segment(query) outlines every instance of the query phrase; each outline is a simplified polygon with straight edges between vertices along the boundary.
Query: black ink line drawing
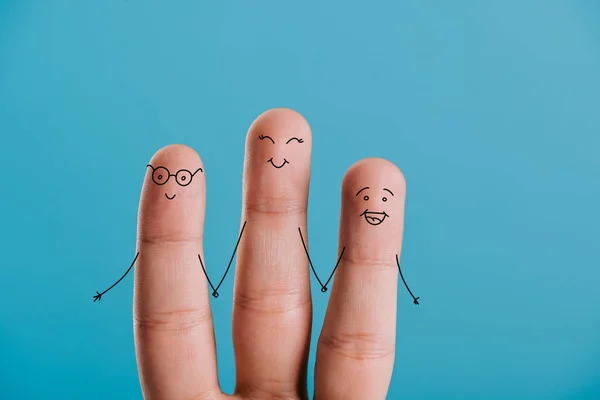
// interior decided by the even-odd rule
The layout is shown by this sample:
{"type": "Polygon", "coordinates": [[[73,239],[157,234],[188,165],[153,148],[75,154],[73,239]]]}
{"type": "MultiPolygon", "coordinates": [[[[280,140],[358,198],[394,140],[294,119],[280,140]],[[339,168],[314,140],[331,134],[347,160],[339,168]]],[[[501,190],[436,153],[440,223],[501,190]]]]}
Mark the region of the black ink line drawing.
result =
{"type": "Polygon", "coordinates": [[[274,144],[275,144],[275,142],[270,136],[260,135],[257,137],[261,140],[268,139],[274,144]]]}
{"type": "Polygon", "coordinates": [[[381,212],[376,212],[365,209],[365,211],[364,212],[360,214],[360,218],[364,216],[364,218],[370,225],[374,225],[375,226],[379,225],[389,216],[385,211],[381,212]]]}
{"type": "Polygon", "coordinates": [[[345,250],[345,246],[343,247],[335,266],[329,277],[324,285],[317,274],[310,257],[307,246],[304,240],[300,226],[298,229],[301,240],[311,268],[315,277],[321,286],[321,292],[325,293],[328,289],[327,288],[328,283],[330,282],[341,260],[345,250]]]}
{"type": "MultiPolygon", "coordinates": [[[[169,170],[166,167],[162,166],[155,167],[149,164],[147,166],[153,169],[152,178],[153,182],[158,185],[161,186],[165,184],[169,181],[170,177],[174,177],[177,184],[184,187],[190,185],[193,178],[196,173],[200,171],[203,172],[203,168],[199,168],[193,173],[189,170],[185,169],[181,169],[174,174],[171,174],[169,170]]],[[[172,197],[165,193],[165,197],[169,200],[173,200],[177,195],[173,193],[172,197]]]]}
{"type": "Polygon", "coordinates": [[[187,186],[191,183],[194,176],[198,171],[203,172],[203,168],[198,168],[193,174],[190,170],[184,169],[178,170],[175,174],[171,174],[167,168],[163,166],[154,167],[148,163],[147,167],[149,167],[153,169],[152,178],[153,182],[158,185],[164,185],[169,181],[170,177],[174,177],[178,185],[183,186],[187,186]]]}
{"type": "Polygon", "coordinates": [[[398,255],[396,255],[396,260],[399,272],[403,282],[406,288],[412,297],[415,305],[419,305],[418,299],[421,297],[415,297],[409,288],[403,276],[400,266],[399,259],[398,255]]]}
{"type": "Polygon", "coordinates": [[[102,300],[101,299],[102,295],[103,295],[109,291],[115,286],[127,275],[134,265],[139,255],[139,252],[137,252],[135,257],[129,268],[127,270],[123,276],[107,289],[101,293],[97,292],[95,296],[93,296],[94,302],[102,300]]]}
{"type": "Polygon", "coordinates": [[[226,277],[229,271],[236,253],[244,231],[247,221],[245,221],[243,225],[235,247],[225,272],[222,278],[215,289],[208,275],[201,257],[198,253],[199,260],[205,276],[209,284],[213,291],[211,295],[215,298],[219,298],[218,290],[222,284],[226,277]]]}
{"type": "MultiPolygon", "coordinates": [[[[274,145],[275,143],[274,139],[269,136],[260,134],[258,137],[260,140],[269,139],[274,145]]],[[[302,138],[292,137],[285,143],[288,144],[294,140],[295,140],[299,143],[304,143],[303,139],[302,138]]]]}
{"type": "MultiPolygon", "coordinates": [[[[367,208],[359,216],[364,218],[368,224],[375,226],[379,225],[384,222],[384,221],[389,215],[384,211],[379,212],[371,211],[367,208]]],[[[364,187],[358,191],[355,196],[358,196],[362,191],[370,189],[370,187],[364,187]]],[[[363,201],[369,201],[370,197],[366,193],[363,197],[363,201]]],[[[383,190],[394,196],[391,190],[387,189],[388,188],[383,188],[383,190]]],[[[381,200],[384,202],[387,202],[388,198],[384,196],[381,200]]]]}
{"type": "Polygon", "coordinates": [[[272,166],[273,166],[278,169],[282,168],[284,165],[289,163],[285,158],[282,164],[278,166],[274,164],[273,159],[273,157],[266,162],[270,162],[272,166]]]}
{"type": "MultiPolygon", "coordinates": [[[[357,196],[364,190],[370,189],[368,188],[370,187],[365,187],[361,189],[356,193],[356,197],[357,196]]],[[[365,200],[368,200],[368,196],[364,196],[366,197],[365,200]]]]}
{"type": "MultiPolygon", "coordinates": [[[[284,162],[280,165],[276,165],[273,160],[272,156],[267,162],[267,163],[271,163],[272,166],[278,169],[283,168],[286,164],[290,164],[288,160],[284,158],[284,162]]],[[[275,142],[273,138],[269,136],[260,134],[258,137],[261,140],[269,139],[274,145],[276,143],[275,142]]],[[[300,143],[304,143],[303,139],[302,138],[292,137],[285,143],[288,144],[294,140],[300,143]]]]}

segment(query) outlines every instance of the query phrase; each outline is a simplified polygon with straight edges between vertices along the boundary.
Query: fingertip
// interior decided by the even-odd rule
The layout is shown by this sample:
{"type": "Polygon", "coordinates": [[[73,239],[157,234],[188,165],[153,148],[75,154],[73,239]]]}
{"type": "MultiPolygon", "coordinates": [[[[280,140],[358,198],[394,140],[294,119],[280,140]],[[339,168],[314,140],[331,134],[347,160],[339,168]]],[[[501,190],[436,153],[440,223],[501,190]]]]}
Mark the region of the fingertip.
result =
{"type": "Polygon", "coordinates": [[[287,108],[272,108],[260,114],[252,123],[247,134],[247,140],[259,134],[267,135],[274,134],[280,137],[284,134],[291,134],[300,135],[304,141],[310,140],[312,135],[310,125],[304,116],[297,111],[287,108]]]}
{"type": "Polygon", "coordinates": [[[310,178],[310,166],[312,139],[311,129],[305,118],[299,112],[286,108],[274,108],[264,112],[255,119],[249,128],[246,138],[246,152],[244,166],[244,208],[249,209],[254,209],[284,212],[305,210],[310,178]]]}
{"type": "Polygon", "coordinates": [[[390,161],[383,158],[372,157],[363,159],[356,162],[349,168],[344,176],[342,185],[344,190],[348,190],[351,194],[355,195],[354,189],[358,186],[365,182],[381,183],[396,189],[396,192],[393,192],[395,197],[396,193],[404,196],[406,189],[406,180],[404,175],[400,168],[390,161]]]}
{"type": "Polygon", "coordinates": [[[195,166],[195,168],[201,168],[204,170],[203,164],[200,156],[194,149],[184,144],[171,144],[158,149],[151,158],[149,164],[154,166],[158,165],[173,164],[182,164],[188,166],[195,166]]]}
{"type": "Polygon", "coordinates": [[[190,147],[182,144],[172,144],[161,148],[153,155],[148,163],[140,200],[139,221],[139,233],[142,239],[168,236],[199,237],[202,227],[204,215],[205,193],[205,186],[204,166],[198,153],[190,147]]]}
{"type": "Polygon", "coordinates": [[[406,191],[406,183],[404,175],[400,169],[393,163],[383,158],[366,158],[357,162],[350,167],[343,178],[342,189],[343,202],[347,205],[351,205],[355,208],[362,210],[367,209],[373,211],[383,212],[388,209],[399,211],[403,210],[406,191]]]}
{"type": "Polygon", "coordinates": [[[342,211],[341,228],[342,240],[349,245],[349,256],[356,257],[357,252],[361,253],[361,257],[378,257],[373,249],[379,249],[380,256],[389,262],[393,262],[393,254],[397,252],[401,243],[404,220],[404,209],[406,186],[404,175],[394,163],[381,158],[366,158],[357,162],[350,167],[344,177],[342,185],[342,211]]]}

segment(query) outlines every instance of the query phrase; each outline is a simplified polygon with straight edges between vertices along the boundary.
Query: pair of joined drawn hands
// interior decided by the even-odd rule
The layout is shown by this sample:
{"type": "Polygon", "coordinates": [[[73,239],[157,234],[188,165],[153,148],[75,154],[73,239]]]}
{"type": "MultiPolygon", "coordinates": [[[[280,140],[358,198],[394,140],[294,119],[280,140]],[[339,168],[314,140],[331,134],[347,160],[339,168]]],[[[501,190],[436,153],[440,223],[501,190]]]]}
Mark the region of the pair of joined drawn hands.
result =
{"type": "Polygon", "coordinates": [[[196,151],[182,145],[170,145],[159,150],[149,162],[140,200],[136,257],[128,270],[114,285],[93,297],[95,302],[120,282],[135,265],[134,294],[134,327],[137,363],[143,393],[146,399],[307,399],[307,369],[312,319],[310,268],[324,291],[336,272],[325,319],[319,339],[315,369],[314,399],[386,399],[394,362],[398,271],[415,304],[419,304],[402,277],[399,260],[402,241],[406,184],[400,170],[390,162],[379,158],[364,159],[351,166],[343,180],[338,259],[329,277],[324,283],[319,278],[310,260],[306,228],[311,149],[311,130],[305,119],[297,112],[287,109],[272,109],[259,116],[248,130],[244,168],[242,220],[239,236],[226,270],[216,286],[209,278],[210,270],[203,261],[203,233],[206,190],[203,165],[196,151]],[[236,362],[236,388],[232,397],[222,393],[218,382],[215,338],[210,307],[210,294],[216,297],[237,252],[233,308],[233,338],[236,362]]]}

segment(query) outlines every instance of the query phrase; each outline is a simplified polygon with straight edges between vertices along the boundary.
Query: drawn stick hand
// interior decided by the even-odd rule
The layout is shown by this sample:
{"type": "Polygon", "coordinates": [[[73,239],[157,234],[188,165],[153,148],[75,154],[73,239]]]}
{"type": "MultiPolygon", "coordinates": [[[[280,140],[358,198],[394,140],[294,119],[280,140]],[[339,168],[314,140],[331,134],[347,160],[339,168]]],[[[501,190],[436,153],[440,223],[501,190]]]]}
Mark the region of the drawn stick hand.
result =
{"type": "Polygon", "coordinates": [[[218,290],[222,284],[226,277],[230,269],[238,247],[242,237],[244,230],[246,226],[246,222],[244,222],[239,235],[238,240],[234,249],[228,265],[221,279],[216,287],[215,287],[210,279],[200,255],[198,255],[199,261],[207,281],[212,289],[212,296],[217,299],[219,296],[218,290]]]}
{"type": "Polygon", "coordinates": [[[198,257],[200,264],[205,276],[208,283],[212,290],[212,295],[214,298],[218,298],[219,296],[218,292],[218,288],[215,288],[210,279],[207,272],[203,262],[200,254],[198,254],[198,257]]]}
{"type": "Polygon", "coordinates": [[[96,291],[96,295],[92,298],[94,298],[94,302],[99,301],[100,301],[102,296],[113,288],[123,280],[134,266],[139,255],[139,252],[137,252],[135,257],[131,264],[125,273],[113,284],[107,289],[101,293],[96,291]]]}
{"type": "Polygon", "coordinates": [[[298,227],[298,230],[303,247],[309,263],[309,265],[314,275],[321,287],[320,291],[323,293],[327,292],[328,289],[327,286],[333,277],[343,255],[345,248],[342,248],[339,256],[335,266],[332,271],[329,277],[325,283],[322,282],[317,273],[313,265],[309,252],[308,247],[305,240],[300,227],[298,227]]]}
{"type": "Polygon", "coordinates": [[[399,257],[400,256],[396,255],[396,262],[398,269],[399,273],[404,284],[407,290],[413,299],[414,301],[412,302],[416,305],[419,305],[418,299],[421,297],[415,297],[410,289],[407,284],[402,273],[401,267],[400,266],[399,257]]]}

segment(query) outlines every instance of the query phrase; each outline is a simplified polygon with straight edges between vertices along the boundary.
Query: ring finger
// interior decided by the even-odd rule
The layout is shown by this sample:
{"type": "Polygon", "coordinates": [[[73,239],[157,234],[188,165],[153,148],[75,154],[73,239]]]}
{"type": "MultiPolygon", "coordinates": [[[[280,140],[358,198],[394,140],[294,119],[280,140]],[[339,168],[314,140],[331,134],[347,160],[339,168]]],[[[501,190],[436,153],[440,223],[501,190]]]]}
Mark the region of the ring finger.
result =
{"type": "Polygon", "coordinates": [[[382,159],[364,159],[349,168],[342,185],[342,204],[339,246],[345,250],[338,268],[318,345],[315,372],[315,399],[337,400],[368,399],[385,399],[393,368],[394,358],[398,272],[396,258],[400,253],[403,231],[405,184],[402,172],[391,163],[382,159]]]}

